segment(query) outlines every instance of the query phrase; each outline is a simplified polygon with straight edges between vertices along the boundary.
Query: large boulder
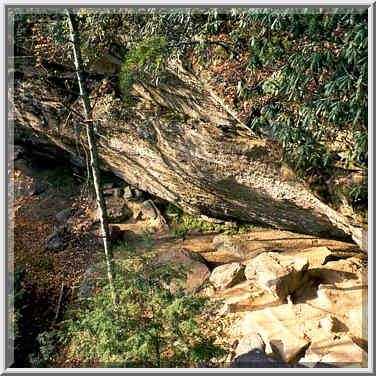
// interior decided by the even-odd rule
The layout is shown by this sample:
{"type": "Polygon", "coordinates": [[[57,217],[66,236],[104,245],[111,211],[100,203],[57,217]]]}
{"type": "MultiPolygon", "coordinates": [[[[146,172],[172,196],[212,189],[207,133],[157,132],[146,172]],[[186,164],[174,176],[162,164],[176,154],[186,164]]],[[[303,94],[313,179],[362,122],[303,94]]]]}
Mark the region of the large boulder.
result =
{"type": "MultiPolygon", "coordinates": [[[[281,159],[277,149],[271,150],[272,144],[258,137],[208,89],[203,89],[203,82],[179,66],[174,65],[164,81],[156,88],[151,83],[141,82],[134,85],[132,95],[140,100],[132,106],[122,101],[115,93],[103,95],[96,99],[93,117],[101,119],[96,136],[100,167],[111,171],[132,186],[177,205],[187,212],[215,218],[232,219],[262,224],[291,231],[325,237],[348,239],[355,233],[354,239],[359,242],[361,230],[345,216],[337,212],[319,200],[281,159]],[[163,112],[151,113],[150,107],[163,108],[163,112]],[[185,115],[177,120],[175,113],[185,115]],[[116,114],[128,114],[123,117],[116,114]]],[[[65,91],[48,80],[35,80],[28,73],[34,69],[33,75],[44,75],[42,69],[23,66],[21,62],[14,68],[27,73],[14,83],[11,94],[14,99],[15,139],[30,140],[35,150],[39,149],[39,145],[53,144],[84,164],[84,153],[77,155],[76,141],[79,136],[83,145],[87,147],[82,128],[75,127],[75,112],[82,113],[81,101],[70,103],[65,91]],[[63,127],[60,119],[67,117],[67,107],[75,111],[63,127]],[[64,103],[51,106],[52,101],[39,98],[54,98],[53,103],[64,103]]],[[[70,72],[56,72],[66,77],[75,75],[70,72]]]]}
{"type": "Polygon", "coordinates": [[[142,216],[145,218],[156,219],[159,214],[159,212],[152,200],[145,200],[141,205],[142,216]]]}
{"type": "MultiPolygon", "coordinates": [[[[321,283],[310,288],[305,288],[300,298],[292,304],[281,304],[277,300],[275,305],[266,299],[273,296],[267,293],[258,300],[249,299],[248,310],[241,322],[237,326],[243,338],[247,338],[254,332],[260,333],[266,344],[266,350],[267,354],[273,353],[279,360],[292,364],[298,360],[306,367],[324,366],[322,362],[343,367],[367,367],[367,345],[368,341],[367,332],[367,281],[361,270],[361,260],[352,257],[347,259],[329,262],[317,268],[309,269],[306,273],[321,283]]],[[[257,266],[261,269],[261,259],[257,266]]],[[[280,266],[284,263],[279,258],[280,266]]],[[[263,282],[267,285],[267,278],[263,282]]],[[[272,275],[269,281],[273,282],[272,275]]],[[[272,284],[268,286],[273,288],[272,284]]]]}
{"type": "Polygon", "coordinates": [[[340,336],[324,331],[314,338],[304,357],[299,360],[299,363],[310,368],[317,367],[318,364],[323,363],[332,364],[338,367],[364,368],[368,366],[368,356],[367,352],[354,343],[351,337],[347,335],[340,336]]]}
{"type": "Polygon", "coordinates": [[[240,339],[236,348],[236,353],[235,351],[236,356],[242,355],[254,350],[257,349],[264,351],[266,347],[265,343],[262,338],[258,333],[254,332],[253,332],[240,339]]]}
{"type": "Polygon", "coordinates": [[[214,268],[209,279],[213,284],[216,288],[221,289],[229,288],[245,280],[244,269],[244,265],[237,263],[232,263],[226,264],[214,268]]]}
{"type": "MultiPolygon", "coordinates": [[[[186,273],[187,279],[185,282],[181,283],[181,285],[186,292],[192,292],[201,287],[204,283],[210,276],[210,272],[208,268],[205,263],[205,260],[198,254],[182,247],[177,249],[173,249],[168,251],[162,252],[155,257],[154,262],[173,265],[177,263],[176,268],[180,269],[180,265],[188,270],[186,273]]],[[[172,291],[176,290],[178,286],[171,284],[173,285],[169,286],[172,291]]]]}
{"type": "Polygon", "coordinates": [[[108,219],[109,222],[116,223],[120,223],[126,220],[132,216],[132,212],[131,211],[127,206],[124,200],[119,198],[110,197],[105,199],[108,219]]]}
{"type": "Polygon", "coordinates": [[[294,258],[277,254],[272,252],[267,252],[259,255],[248,263],[245,270],[245,275],[248,280],[254,280],[265,290],[283,302],[285,302],[286,298],[300,288],[304,283],[308,282],[307,271],[309,264],[307,260],[303,258],[294,258]]]}
{"type": "MultiPolygon", "coordinates": [[[[133,214],[131,210],[127,205],[125,199],[116,197],[110,196],[109,197],[105,197],[105,201],[107,214],[107,218],[109,223],[121,223],[132,217],[133,214]]],[[[95,209],[97,210],[91,211],[91,216],[93,217],[93,221],[96,222],[100,220],[99,213],[99,209],[95,209]]]]}
{"type": "Polygon", "coordinates": [[[61,251],[65,249],[67,245],[64,241],[63,236],[65,232],[65,226],[63,225],[58,227],[56,231],[54,232],[46,239],[45,244],[46,249],[51,250],[49,251],[57,252],[61,251]]]}
{"type": "Polygon", "coordinates": [[[244,337],[248,337],[255,332],[259,333],[266,345],[266,353],[273,353],[275,357],[286,363],[292,363],[308,346],[310,342],[308,338],[305,337],[304,332],[299,321],[297,321],[297,316],[293,308],[287,305],[282,305],[267,307],[267,308],[246,313],[244,317],[239,324],[241,332],[244,337]]]}

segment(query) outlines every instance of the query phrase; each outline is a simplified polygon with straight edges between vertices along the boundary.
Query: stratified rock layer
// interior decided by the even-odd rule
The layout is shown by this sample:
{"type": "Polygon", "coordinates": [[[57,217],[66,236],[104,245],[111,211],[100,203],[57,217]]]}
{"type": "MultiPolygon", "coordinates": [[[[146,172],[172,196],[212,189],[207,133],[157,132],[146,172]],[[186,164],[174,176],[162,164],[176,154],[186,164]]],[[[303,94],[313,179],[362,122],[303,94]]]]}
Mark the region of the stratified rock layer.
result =
{"type": "MultiPolygon", "coordinates": [[[[346,217],[336,212],[316,198],[286,165],[281,162],[279,152],[264,140],[259,139],[208,92],[194,75],[180,69],[177,74],[171,73],[165,83],[156,88],[144,83],[135,85],[132,94],[138,98],[137,104],[132,107],[111,94],[104,94],[98,98],[94,90],[92,102],[94,109],[96,140],[102,168],[112,171],[131,185],[177,205],[189,213],[202,214],[212,217],[258,223],[305,234],[344,239],[352,236],[358,244],[362,243],[361,229],[351,226],[346,217]]],[[[51,154],[63,150],[73,163],[84,165],[85,154],[83,147],[87,147],[85,128],[75,114],[82,113],[80,100],[66,97],[66,93],[50,82],[30,78],[31,68],[24,67],[23,78],[16,81],[14,86],[15,136],[18,142],[24,141],[40,151],[51,154]]]]}

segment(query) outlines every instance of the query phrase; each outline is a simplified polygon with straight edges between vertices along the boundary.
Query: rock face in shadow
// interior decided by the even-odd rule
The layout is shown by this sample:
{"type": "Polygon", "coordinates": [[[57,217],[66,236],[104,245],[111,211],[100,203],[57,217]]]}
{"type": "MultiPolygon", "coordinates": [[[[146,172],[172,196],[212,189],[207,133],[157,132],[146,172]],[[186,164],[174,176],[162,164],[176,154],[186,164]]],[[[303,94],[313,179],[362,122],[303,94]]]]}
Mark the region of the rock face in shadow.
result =
{"type": "Polygon", "coordinates": [[[46,249],[47,249],[54,252],[58,252],[64,250],[67,246],[63,239],[63,235],[65,231],[65,226],[63,225],[59,227],[58,227],[56,231],[54,232],[46,239],[45,244],[46,249]]]}
{"type": "MultiPolygon", "coordinates": [[[[98,98],[93,88],[93,116],[97,119],[95,127],[97,145],[102,169],[109,170],[130,184],[176,205],[189,213],[206,215],[211,217],[253,222],[301,233],[347,240],[354,234],[359,243],[359,229],[351,226],[346,218],[317,199],[286,165],[280,161],[280,153],[267,142],[257,137],[210,95],[195,76],[182,70],[177,74],[172,74],[157,88],[145,83],[135,85],[132,93],[137,99],[137,103],[132,106],[121,101],[114,93],[104,94],[98,98]]],[[[37,149],[47,151],[54,147],[65,152],[74,163],[84,165],[87,144],[84,123],[80,122],[76,114],[82,112],[80,101],[76,97],[68,96],[57,84],[44,79],[34,80],[28,76],[36,73],[24,67],[23,78],[16,81],[12,92],[14,100],[15,137],[17,142],[27,142],[37,149]]],[[[95,88],[95,81],[88,85],[95,88]]]]}
{"type": "Polygon", "coordinates": [[[289,368],[289,366],[285,364],[281,363],[270,357],[263,351],[259,349],[256,349],[240,356],[235,359],[233,368],[289,368]]]}

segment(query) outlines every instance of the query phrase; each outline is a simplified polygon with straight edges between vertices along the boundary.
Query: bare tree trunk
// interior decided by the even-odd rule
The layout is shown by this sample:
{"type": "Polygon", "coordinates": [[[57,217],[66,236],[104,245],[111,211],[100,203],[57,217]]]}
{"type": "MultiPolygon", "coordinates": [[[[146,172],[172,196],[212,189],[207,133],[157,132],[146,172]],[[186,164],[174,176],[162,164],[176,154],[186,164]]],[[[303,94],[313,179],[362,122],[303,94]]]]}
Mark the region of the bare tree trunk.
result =
{"type": "Polygon", "coordinates": [[[114,304],[116,304],[116,296],[113,284],[113,278],[114,274],[113,265],[113,259],[112,248],[110,240],[105,201],[104,200],[101,187],[100,172],[98,162],[98,156],[95,141],[95,137],[93,127],[92,114],[92,110],[88,96],[85,82],[82,58],[80,48],[80,42],[77,27],[77,23],[74,15],[72,9],[66,9],[66,13],[68,17],[71,41],[73,45],[74,58],[81,97],[84,105],[85,115],[87,119],[86,127],[90,154],[90,161],[96,195],[97,204],[98,208],[102,234],[104,239],[104,247],[106,259],[108,279],[112,292],[114,304]]]}

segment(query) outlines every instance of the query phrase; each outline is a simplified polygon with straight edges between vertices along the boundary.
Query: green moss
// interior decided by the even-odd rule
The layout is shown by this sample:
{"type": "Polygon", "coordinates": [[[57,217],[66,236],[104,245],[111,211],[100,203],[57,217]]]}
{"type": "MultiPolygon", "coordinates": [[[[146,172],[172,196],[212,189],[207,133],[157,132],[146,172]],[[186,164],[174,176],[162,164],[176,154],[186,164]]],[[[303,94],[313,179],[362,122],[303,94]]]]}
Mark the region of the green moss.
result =
{"type": "Polygon", "coordinates": [[[130,101],[131,96],[129,95],[133,84],[137,79],[153,81],[157,84],[160,79],[165,77],[166,51],[166,42],[164,38],[157,36],[152,36],[143,40],[126,53],[123,67],[122,68],[120,79],[120,88],[123,94],[123,101],[130,101]]]}
{"type": "Polygon", "coordinates": [[[255,230],[258,226],[251,224],[238,223],[234,222],[228,223],[213,223],[202,220],[199,216],[185,214],[181,209],[171,204],[168,204],[165,211],[165,215],[170,223],[176,225],[173,231],[176,237],[182,237],[191,232],[217,232],[232,235],[250,232],[255,230]]]}

